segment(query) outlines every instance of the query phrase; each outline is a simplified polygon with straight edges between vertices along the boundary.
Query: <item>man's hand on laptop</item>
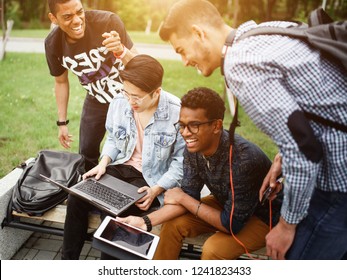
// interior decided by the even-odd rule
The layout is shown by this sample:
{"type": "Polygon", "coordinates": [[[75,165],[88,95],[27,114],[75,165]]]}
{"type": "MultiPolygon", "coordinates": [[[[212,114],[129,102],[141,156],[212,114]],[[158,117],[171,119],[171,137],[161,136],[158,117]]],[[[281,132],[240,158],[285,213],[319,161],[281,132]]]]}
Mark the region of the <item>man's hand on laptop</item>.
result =
{"type": "Polygon", "coordinates": [[[136,201],[136,205],[140,210],[147,211],[150,207],[156,197],[164,191],[164,189],[158,185],[156,185],[151,187],[147,186],[144,186],[138,189],[138,193],[142,193],[146,191],[147,191],[147,194],[137,202],[136,201]]]}

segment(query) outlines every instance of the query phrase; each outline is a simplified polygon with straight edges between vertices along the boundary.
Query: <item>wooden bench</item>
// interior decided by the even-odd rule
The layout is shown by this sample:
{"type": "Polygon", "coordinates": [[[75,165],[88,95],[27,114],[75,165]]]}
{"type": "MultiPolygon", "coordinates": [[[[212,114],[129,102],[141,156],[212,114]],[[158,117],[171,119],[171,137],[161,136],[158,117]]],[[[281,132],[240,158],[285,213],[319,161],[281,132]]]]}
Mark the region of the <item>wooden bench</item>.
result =
{"type": "MultiPolygon", "coordinates": [[[[34,216],[29,216],[24,213],[19,213],[15,211],[12,211],[12,221],[6,225],[18,228],[63,236],[63,225],[65,220],[66,210],[66,203],[63,203],[48,211],[42,216],[38,217],[34,216]],[[53,226],[58,223],[60,227],[53,226]],[[48,226],[47,223],[51,223],[48,226]]],[[[180,258],[195,259],[200,259],[203,244],[211,234],[206,233],[193,238],[184,238],[183,244],[180,255],[180,258]]],[[[91,213],[89,216],[89,231],[91,234],[97,229],[101,222],[100,215],[96,213],[91,213]]],[[[270,259],[266,254],[265,248],[262,249],[248,255],[244,253],[239,259],[270,259]]],[[[160,226],[155,226],[152,231],[152,233],[159,235],[160,231],[160,226]]]]}

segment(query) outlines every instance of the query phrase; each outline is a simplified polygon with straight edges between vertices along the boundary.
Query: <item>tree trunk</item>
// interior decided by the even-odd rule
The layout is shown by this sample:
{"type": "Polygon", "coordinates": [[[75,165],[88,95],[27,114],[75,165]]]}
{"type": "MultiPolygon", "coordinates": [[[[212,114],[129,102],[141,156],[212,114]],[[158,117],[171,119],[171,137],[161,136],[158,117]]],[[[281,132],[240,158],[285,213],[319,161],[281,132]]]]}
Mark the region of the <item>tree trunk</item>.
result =
{"type": "Polygon", "coordinates": [[[287,0],[287,10],[286,19],[288,20],[292,20],[294,18],[297,8],[299,0],[287,0]]]}
{"type": "Polygon", "coordinates": [[[256,7],[257,5],[258,13],[258,18],[262,21],[266,20],[266,14],[264,10],[263,0],[257,0],[256,7]]]}
{"type": "Polygon", "coordinates": [[[235,28],[237,27],[239,23],[238,24],[239,19],[240,9],[240,0],[235,0],[234,3],[234,9],[233,20],[232,27],[235,28]]]}
{"type": "Polygon", "coordinates": [[[268,0],[267,3],[266,18],[267,21],[271,21],[272,19],[272,12],[274,7],[276,3],[276,0],[268,0]]]}
{"type": "Polygon", "coordinates": [[[42,8],[40,17],[40,21],[42,22],[46,21],[48,16],[47,16],[48,14],[47,1],[44,1],[42,8]]]}
{"type": "Polygon", "coordinates": [[[6,0],[1,0],[0,7],[1,26],[3,42],[5,41],[6,28],[5,21],[5,5],[4,1],[6,0]]]}

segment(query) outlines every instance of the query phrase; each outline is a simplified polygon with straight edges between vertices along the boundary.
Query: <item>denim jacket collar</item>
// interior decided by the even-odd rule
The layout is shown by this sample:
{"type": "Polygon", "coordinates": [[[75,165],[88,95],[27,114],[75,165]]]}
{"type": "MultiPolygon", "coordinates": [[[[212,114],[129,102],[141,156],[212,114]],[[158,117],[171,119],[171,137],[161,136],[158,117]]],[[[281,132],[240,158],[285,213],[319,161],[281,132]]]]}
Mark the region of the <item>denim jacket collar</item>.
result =
{"type": "Polygon", "coordinates": [[[169,103],[167,95],[163,93],[162,89],[161,91],[158,105],[156,112],[154,114],[154,118],[158,120],[168,120],[169,118],[169,103]]]}

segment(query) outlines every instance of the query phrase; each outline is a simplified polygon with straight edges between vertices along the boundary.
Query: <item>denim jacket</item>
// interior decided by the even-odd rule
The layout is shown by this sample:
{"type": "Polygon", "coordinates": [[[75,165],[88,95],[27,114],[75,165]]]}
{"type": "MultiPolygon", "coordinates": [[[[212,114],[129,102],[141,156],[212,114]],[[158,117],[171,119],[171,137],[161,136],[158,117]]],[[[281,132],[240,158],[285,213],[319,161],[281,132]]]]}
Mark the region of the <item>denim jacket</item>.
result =
{"type": "MultiPolygon", "coordinates": [[[[166,190],[173,187],[180,186],[183,175],[183,153],[185,145],[183,138],[173,125],[179,120],[180,106],[180,100],[171,94],[162,90],[157,109],[149,123],[144,130],[144,134],[142,154],[142,174],[149,186],[159,185],[166,190]]],[[[111,159],[111,164],[122,164],[130,159],[135,149],[137,138],[137,130],[133,112],[128,101],[123,96],[119,94],[112,101],[109,108],[106,123],[106,127],[108,134],[104,144],[101,156],[108,155],[111,159]]],[[[163,201],[163,194],[157,197],[162,204],[163,201]]]]}

